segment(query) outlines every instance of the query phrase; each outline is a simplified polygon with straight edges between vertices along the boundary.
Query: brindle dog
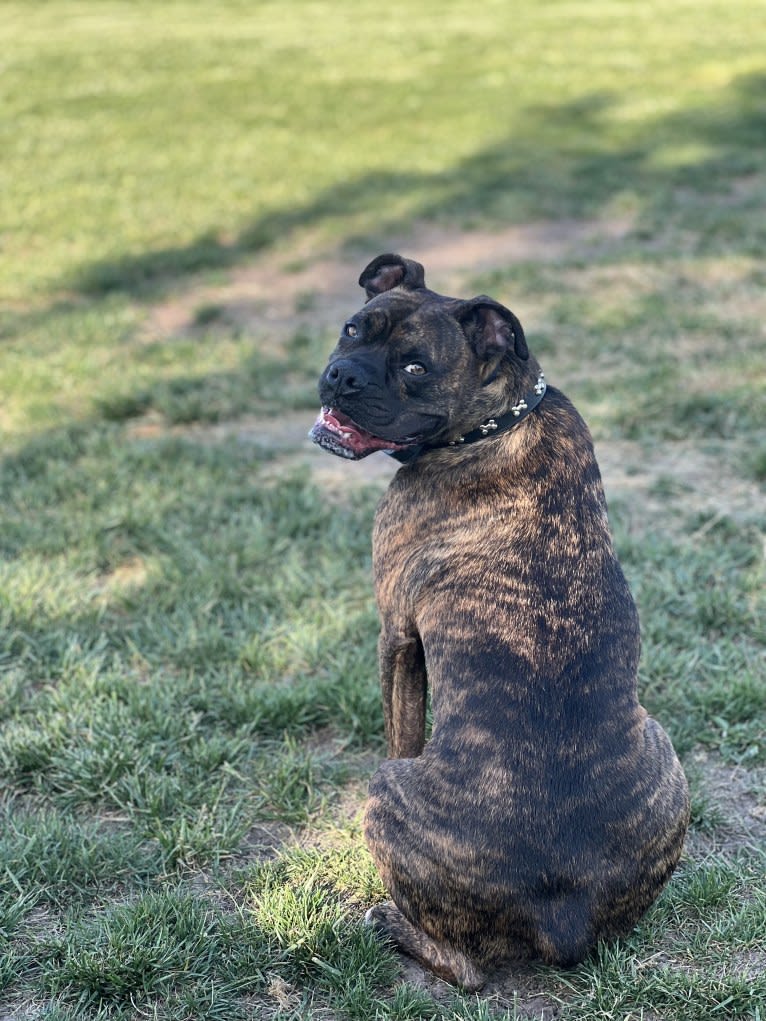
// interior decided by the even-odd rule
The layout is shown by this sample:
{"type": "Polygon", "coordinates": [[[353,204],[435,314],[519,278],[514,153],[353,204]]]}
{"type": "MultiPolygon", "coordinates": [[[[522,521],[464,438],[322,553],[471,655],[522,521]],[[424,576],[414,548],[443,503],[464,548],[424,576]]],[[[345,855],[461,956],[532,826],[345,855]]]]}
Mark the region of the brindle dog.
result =
{"type": "Polygon", "coordinates": [[[638,613],[612,547],[602,485],[588,429],[566,396],[546,383],[515,315],[486,296],[461,301],[427,290],[421,265],[395,254],[376,258],[360,276],[369,302],[347,322],[318,387],[324,407],[311,434],[317,443],[343,457],[358,458],[383,448],[403,462],[377,510],[374,532],[374,575],[381,622],[379,657],[388,758],[372,778],[364,825],[366,841],[393,901],[371,909],[367,918],[409,954],[452,983],[474,990],[484,982],[482,969],[525,950],[554,965],[574,965],[599,939],[627,932],[661,891],[678,860],[689,818],[688,786],[668,737],[637,701],[638,613]],[[432,690],[432,737],[425,743],[427,685],[432,690]]]}

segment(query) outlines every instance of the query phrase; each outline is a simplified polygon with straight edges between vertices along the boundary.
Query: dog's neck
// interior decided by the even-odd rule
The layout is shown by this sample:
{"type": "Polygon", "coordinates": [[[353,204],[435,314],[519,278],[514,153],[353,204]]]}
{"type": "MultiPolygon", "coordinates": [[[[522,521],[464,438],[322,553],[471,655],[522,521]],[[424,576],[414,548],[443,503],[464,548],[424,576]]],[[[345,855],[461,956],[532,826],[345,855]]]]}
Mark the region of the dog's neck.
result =
{"type": "Polygon", "coordinates": [[[387,453],[401,463],[410,464],[426,451],[447,448],[461,448],[468,444],[474,443],[491,436],[497,436],[515,427],[539,405],[545,395],[547,386],[543,373],[541,369],[534,387],[514,404],[507,413],[497,417],[488,418],[478,426],[453,440],[440,444],[421,444],[399,451],[388,451],[387,453]]]}

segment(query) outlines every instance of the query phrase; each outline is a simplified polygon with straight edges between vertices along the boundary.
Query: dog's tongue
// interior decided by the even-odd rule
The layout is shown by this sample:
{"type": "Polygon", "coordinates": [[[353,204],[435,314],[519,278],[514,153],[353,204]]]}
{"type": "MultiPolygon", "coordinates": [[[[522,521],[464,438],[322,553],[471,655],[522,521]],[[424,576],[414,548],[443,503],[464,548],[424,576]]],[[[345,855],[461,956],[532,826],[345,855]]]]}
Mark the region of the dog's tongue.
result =
{"type": "Polygon", "coordinates": [[[309,434],[311,439],[325,449],[339,456],[350,459],[360,459],[377,450],[398,450],[405,449],[407,445],[379,438],[364,430],[345,415],[336,409],[323,408],[309,434]]]}

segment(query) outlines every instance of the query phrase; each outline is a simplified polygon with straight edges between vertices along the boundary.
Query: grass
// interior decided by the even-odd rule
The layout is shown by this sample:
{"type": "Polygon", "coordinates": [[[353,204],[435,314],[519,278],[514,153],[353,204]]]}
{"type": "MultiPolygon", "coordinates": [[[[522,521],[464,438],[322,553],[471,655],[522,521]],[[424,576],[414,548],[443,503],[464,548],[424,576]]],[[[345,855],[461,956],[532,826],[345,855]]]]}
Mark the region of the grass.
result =
{"type": "Polygon", "coordinates": [[[0,324],[0,1016],[53,1020],[299,1018],[612,1021],[764,1018],[765,984],[766,615],[763,558],[766,415],[763,357],[763,96],[766,68],[754,31],[758,4],[517,3],[392,5],[291,3],[200,3],[52,0],[45,4],[4,3],[2,101],[0,324]],[[408,232],[417,257],[421,233],[453,238],[519,228],[514,256],[460,264],[461,293],[485,291],[514,305],[550,379],[576,399],[603,453],[615,541],[642,614],[641,699],[670,731],[693,784],[693,831],[676,878],[636,930],[569,973],[532,965],[496,979],[481,998],[425,986],[360,925],[367,906],[384,896],[358,830],[366,780],[383,751],[368,533],[380,484],[360,482],[356,466],[344,466],[342,493],[308,462],[301,423],[356,276],[340,294],[338,279],[408,232]],[[527,224],[564,242],[524,248],[527,224]]]}

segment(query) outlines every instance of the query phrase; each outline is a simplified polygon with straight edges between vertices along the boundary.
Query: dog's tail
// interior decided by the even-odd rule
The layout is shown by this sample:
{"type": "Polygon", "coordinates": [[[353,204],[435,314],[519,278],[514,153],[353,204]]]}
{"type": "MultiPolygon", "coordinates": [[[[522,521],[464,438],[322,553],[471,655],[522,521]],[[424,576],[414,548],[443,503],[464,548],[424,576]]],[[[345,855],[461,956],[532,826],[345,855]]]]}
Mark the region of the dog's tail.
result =
{"type": "Polygon", "coordinates": [[[538,925],[534,940],[534,949],[546,963],[559,967],[572,967],[582,961],[595,941],[593,931],[592,914],[589,900],[584,893],[571,893],[547,901],[538,918],[538,925]]]}

